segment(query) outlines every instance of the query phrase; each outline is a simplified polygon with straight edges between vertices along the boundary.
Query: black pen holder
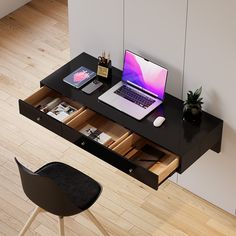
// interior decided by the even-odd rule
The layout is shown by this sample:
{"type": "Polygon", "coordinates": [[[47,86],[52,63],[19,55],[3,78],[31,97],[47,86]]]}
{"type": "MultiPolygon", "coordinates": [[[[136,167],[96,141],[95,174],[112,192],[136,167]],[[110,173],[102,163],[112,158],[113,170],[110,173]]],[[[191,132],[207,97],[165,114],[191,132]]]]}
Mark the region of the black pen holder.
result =
{"type": "Polygon", "coordinates": [[[112,74],[112,65],[111,60],[107,63],[98,62],[97,71],[97,76],[103,78],[111,78],[112,74]]]}

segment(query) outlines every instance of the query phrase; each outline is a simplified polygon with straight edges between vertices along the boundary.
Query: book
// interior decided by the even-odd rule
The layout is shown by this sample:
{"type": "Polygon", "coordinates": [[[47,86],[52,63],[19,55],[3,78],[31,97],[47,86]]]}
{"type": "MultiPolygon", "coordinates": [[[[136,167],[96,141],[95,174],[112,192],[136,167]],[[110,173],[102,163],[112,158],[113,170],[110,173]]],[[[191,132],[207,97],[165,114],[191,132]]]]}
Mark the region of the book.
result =
{"type": "Polygon", "coordinates": [[[80,88],[81,87],[91,80],[96,76],[96,73],[93,71],[83,66],[82,66],[67,76],[62,80],[66,83],[67,83],[76,88],[80,88]]]}
{"type": "Polygon", "coordinates": [[[81,129],[78,131],[81,133],[97,142],[106,146],[109,146],[113,141],[112,137],[105,133],[92,126],[89,124],[88,124],[81,129]]]}
{"type": "Polygon", "coordinates": [[[57,105],[49,111],[46,113],[50,116],[60,121],[63,121],[74,112],[77,110],[75,107],[73,107],[67,103],[63,101],[57,105]]]}
{"type": "Polygon", "coordinates": [[[63,101],[59,98],[45,97],[47,98],[45,98],[38,103],[37,103],[35,107],[41,111],[45,113],[49,112],[51,110],[60,103],[63,101]]]}
{"type": "Polygon", "coordinates": [[[165,153],[154,147],[148,144],[146,144],[141,148],[140,148],[138,152],[131,158],[129,159],[136,164],[145,168],[148,169],[151,167],[162,158],[165,154],[165,153]]]}
{"type": "Polygon", "coordinates": [[[41,110],[41,111],[45,108],[47,104],[51,102],[53,99],[52,97],[47,97],[43,99],[42,100],[35,104],[35,108],[41,110]]]}

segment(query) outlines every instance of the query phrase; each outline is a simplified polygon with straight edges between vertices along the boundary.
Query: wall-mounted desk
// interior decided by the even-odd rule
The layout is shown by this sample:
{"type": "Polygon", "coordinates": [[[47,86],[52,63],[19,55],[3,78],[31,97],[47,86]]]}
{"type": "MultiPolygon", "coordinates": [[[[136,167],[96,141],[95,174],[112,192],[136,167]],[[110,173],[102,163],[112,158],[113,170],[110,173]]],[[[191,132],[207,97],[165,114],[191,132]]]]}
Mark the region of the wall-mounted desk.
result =
{"type": "Polygon", "coordinates": [[[223,121],[203,111],[201,124],[195,125],[183,121],[182,114],[183,102],[167,93],[164,103],[144,119],[139,121],[97,100],[98,96],[104,92],[116,83],[121,80],[122,72],[114,67],[112,71],[113,75],[111,80],[103,80],[104,85],[91,95],[87,95],[80,90],[73,87],[63,82],[62,79],[71,73],[81,66],[84,66],[96,72],[97,59],[85,53],[83,53],[41,81],[41,88],[35,93],[23,101],[19,99],[19,105],[20,113],[50,130],[70,141],[131,176],[155,189],[167,178],[175,172],[182,173],[201,156],[210,149],[216,152],[220,152],[222,135],[223,121]],[[64,124],[35,108],[35,104],[47,96],[61,97],[78,108],[75,114],[68,120],[64,124]],[[148,170],[140,166],[129,160],[125,154],[134,152],[138,145],[142,145],[150,142],[166,153],[163,158],[148,170]],[[114,141],[110,146],[106,147],[77,132],[87,122],[111,135],[114,141]],[[162,126],[158,128],[153,127],[153,120],[159,115],[165,116],[166,120],[162,126]]]}

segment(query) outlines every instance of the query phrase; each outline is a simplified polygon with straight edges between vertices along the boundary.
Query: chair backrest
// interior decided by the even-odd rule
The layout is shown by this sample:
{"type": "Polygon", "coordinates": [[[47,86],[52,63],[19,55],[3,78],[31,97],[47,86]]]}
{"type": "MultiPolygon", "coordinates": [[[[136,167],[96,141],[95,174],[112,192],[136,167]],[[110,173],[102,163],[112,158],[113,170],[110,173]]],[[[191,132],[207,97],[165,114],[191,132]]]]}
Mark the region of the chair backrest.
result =
{"type": "Polygon", "coordinates": [[[43,209],[53,214],[60,216],[67,216],[72,215],[78,213],[78,209],[68,197],[50,178],[43,176],[37,174],[28,169],[24,166],[15,158],[15,160],[18,166],[21,178],[23,189],[28,198],[37,205],[43,209]]]}

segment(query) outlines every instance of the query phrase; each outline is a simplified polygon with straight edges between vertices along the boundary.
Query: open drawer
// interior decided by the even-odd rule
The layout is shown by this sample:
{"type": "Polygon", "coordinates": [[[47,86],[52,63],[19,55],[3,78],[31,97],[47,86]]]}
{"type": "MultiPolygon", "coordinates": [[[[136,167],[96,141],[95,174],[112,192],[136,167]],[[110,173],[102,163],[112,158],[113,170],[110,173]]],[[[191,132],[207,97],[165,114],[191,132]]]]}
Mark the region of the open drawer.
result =
{"type": "Polygon", "coordinates": [[[24,100],[19,100],[20,113],[39,124],[58,134],[58,135],[62,135],[62,131],[61,124],[68,122],[85,109],[82,105],[69,99],[54,91],[45,86],[43,86],[37,91],[33,94],[24,100]]]}
{"type": "Polygon", "coordinates": [[[89,109],[86,109],[69,121],[63,126],[63,133],[65,138],[73,142],[75,141],[80,133],[95,141],[111,149],[115,148],[119,144],[129,136],[131,132],[125,128],[118,124],[108,119],[101,115],[100,115],[89,109]]]}
{"type": "Polygon", "coordinates": [[[173,174],[179,165],[179,157],[174,154],[147,140],[143,138],[136,134],[132,133],[124,140],[113,148],[113,152],[114,151],[119,154],[128,159],[133,163],[157,175],[157,186],[161,183],[172,174],[173,174]]]}

